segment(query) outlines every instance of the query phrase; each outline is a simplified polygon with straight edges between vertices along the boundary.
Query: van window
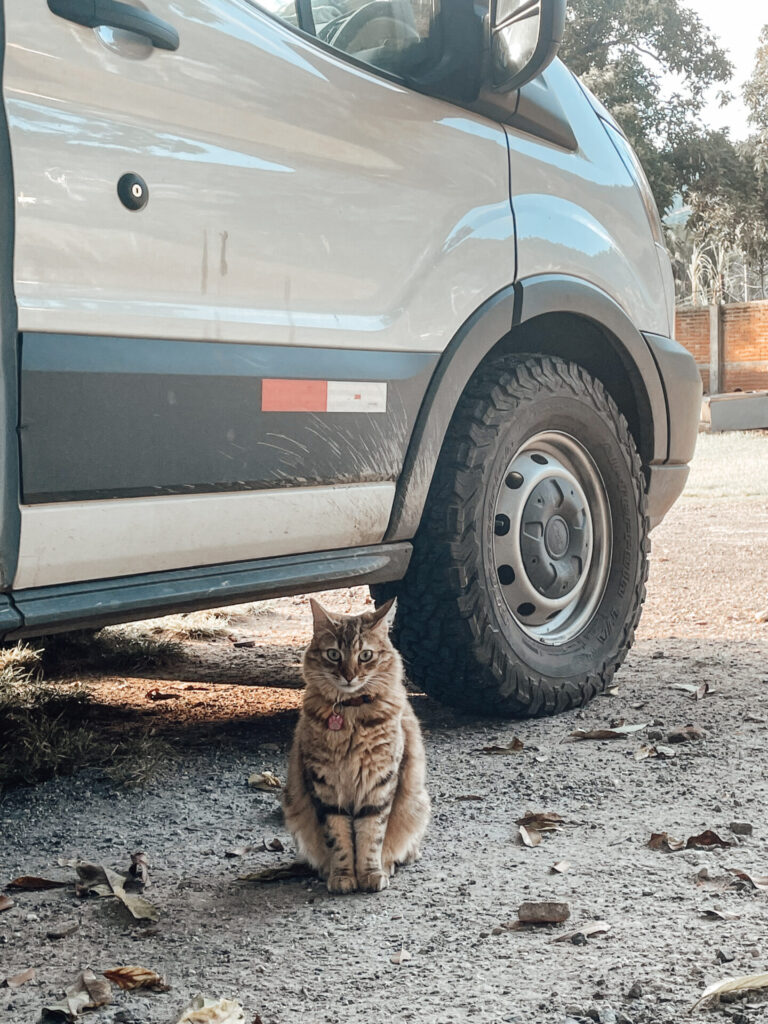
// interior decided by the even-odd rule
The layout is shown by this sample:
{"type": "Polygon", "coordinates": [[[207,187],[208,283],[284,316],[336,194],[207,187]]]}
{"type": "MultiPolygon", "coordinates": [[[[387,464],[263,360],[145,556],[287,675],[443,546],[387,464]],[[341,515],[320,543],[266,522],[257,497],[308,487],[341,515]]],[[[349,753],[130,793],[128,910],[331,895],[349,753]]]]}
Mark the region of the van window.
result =
{"type": "Polygon", "coordinates": [[[275,16],[314,35],[325,43],[375,67],[399,76],[407,76],[416,72],[427,61],[432,49],[431,33],[439,0],[330,0],[297,0],[291,3],[284,0],[259,0],[259,5],[275,16]]]}

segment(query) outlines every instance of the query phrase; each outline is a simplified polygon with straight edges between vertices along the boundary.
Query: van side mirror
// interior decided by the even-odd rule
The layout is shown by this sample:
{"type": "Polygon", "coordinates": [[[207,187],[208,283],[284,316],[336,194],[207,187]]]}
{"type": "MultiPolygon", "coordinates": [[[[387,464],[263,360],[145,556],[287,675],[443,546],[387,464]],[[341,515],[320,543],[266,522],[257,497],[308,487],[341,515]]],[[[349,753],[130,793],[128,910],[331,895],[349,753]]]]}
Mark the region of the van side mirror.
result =
{"type": "Polygon", "coordinates": [[[495,91],[504,92],[517,89],[533,79],[552,62],[556,55],[564,34],[566,0],[490,0],[488,24],[489,34],[488,86],[495,91]]]}

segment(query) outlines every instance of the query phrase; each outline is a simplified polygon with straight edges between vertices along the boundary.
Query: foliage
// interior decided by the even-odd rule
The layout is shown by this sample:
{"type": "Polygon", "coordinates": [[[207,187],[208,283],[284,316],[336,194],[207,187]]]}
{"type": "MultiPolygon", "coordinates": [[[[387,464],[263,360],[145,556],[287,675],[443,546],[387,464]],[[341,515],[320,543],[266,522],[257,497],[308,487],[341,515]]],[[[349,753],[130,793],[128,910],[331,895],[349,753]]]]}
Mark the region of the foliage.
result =
{"type": "MultiPolygon", "coordinates": [[[[754,70],[744,89],[750,122],[755,130],[744,143],[733,143],[726,133],[717,133],[706,159],[702,159],[684,193],[691,208],[690,232],[697,245],[704,248],[711,265],[708,272],[708,301],[764,297],[768,254],[768,25],[761,33],[754,70]]],[[[696,287],[692,299],[696,301],[696,287]]]]}
{"type": "Polygon", "coordinates": [[[669,207],[675,194],[695,180],[698,171],[716,155],[721,135],[706,131],[699,121],[707,88],[728,81],[733,69],[726,55],[696,14],[683,5],[682,0],[569,0],[567,29],[561,52],[566,63],[613,113],[634,146],[644,166],[659,207],[663,211],[669,207]],[[668,97],[664,92],[664,76],[673,75],[679,87],[668,97]]]}

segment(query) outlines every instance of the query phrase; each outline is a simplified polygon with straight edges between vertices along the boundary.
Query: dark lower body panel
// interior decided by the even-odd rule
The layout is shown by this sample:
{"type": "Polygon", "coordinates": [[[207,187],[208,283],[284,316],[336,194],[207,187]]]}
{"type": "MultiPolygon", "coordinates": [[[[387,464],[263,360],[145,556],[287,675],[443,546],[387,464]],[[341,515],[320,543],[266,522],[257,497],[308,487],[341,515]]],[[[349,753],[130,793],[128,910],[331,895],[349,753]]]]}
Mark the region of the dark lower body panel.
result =
{"type": "Polygon", "coordinates": [[[439,353],[347,350],[217,342],[24,333],[21,342],[21,427],[22,501],[27,504],[195,493],[215,493],[283,487],[396,480],[401,472],[413,427],[439,353]]]}
{"type": "Polygon", "coordinates": [[[180,570],[176,571],[28,589],[14,592],[0,608],[0,628],[7,639],[100,626],[133,620],[303,593],[400,579],[405,574],[412,551],[410,542],[397,543],[180,570]]]}

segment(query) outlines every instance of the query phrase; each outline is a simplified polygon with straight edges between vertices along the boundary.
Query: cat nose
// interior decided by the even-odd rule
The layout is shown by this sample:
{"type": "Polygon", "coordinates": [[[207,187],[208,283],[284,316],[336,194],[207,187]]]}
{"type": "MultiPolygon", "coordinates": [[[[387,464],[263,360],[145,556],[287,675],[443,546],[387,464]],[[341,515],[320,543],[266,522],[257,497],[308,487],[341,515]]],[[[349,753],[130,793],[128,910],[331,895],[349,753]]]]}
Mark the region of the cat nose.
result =
{"type": "Polygon", "coordinates": [[[354,678],[354,674],[350,671],[352,670],[346,668],[342,668],[342,674],[345,680],[349,682],[354,678]]]}

